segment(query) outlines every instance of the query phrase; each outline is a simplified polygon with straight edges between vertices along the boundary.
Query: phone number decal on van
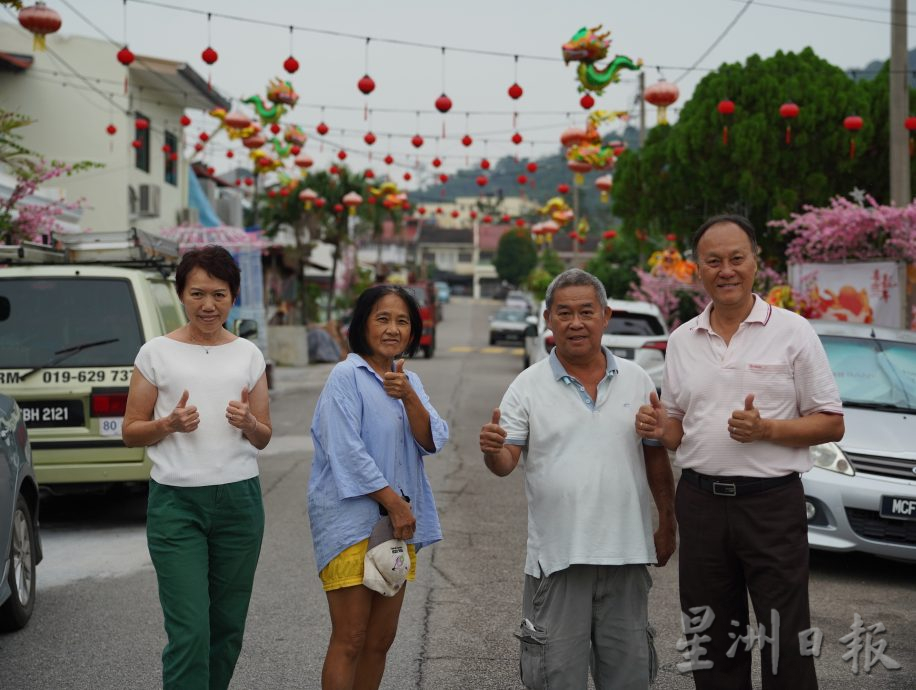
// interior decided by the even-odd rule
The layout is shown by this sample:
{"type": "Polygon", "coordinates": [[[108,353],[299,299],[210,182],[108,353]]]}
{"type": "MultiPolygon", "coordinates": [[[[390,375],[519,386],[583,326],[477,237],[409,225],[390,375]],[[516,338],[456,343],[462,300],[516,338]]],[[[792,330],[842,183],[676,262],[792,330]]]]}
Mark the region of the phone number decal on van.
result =
{"type": "Polygon", "coordinates": [[[127,382],[130,380],[131,370],[127,369],[107,371],[101,369],[93,370],[83,370],[78,371],[60,370],[47,370],[42,373],[42,381],[45,383],[69,383],[73,382],[86,383],[127,382]]]}

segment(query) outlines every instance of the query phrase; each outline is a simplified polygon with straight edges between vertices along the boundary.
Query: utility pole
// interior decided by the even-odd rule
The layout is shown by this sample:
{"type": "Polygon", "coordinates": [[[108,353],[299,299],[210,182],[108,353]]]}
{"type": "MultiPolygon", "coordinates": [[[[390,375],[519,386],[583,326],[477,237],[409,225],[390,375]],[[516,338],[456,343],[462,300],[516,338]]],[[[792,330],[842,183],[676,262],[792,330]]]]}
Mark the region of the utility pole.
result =
{"type": "Polygon", "coordinates": [[[645,75],[644,71],[640,70],[638,79],[639,89],[638,97],[639,101],[639,137],[638,139],[640,150],[643,146],[645,137],[646,117],[646,109],[644,97],[645,87],[645,75]]]}
{"type": "Polygon", "coordinates": [[[912,201],[910,174],[910,164],[907,133],[904,127],[904,121],[908,115],[909,103],[909,76],[907,38],[907,0],[891,0],[891,56],[889,80],[890,101],[889,105],[890,189],[890,203],[899,208],[907,205],[912,201]]]}

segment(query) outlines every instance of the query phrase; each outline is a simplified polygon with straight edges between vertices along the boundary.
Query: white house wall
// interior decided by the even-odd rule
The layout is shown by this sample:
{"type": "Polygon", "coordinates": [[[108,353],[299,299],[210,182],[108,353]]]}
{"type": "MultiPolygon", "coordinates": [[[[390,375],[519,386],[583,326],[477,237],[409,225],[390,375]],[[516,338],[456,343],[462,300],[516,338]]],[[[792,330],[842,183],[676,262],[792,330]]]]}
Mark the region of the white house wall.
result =
{"type": "Polygon", "coordinates": [[[32,53],[32,34],[13,24],[0,23],[0,51],[34,56],[33,65],[24,72],[0,72],[0,107],[30,117],[35,123],[19,130],[26,147],[47,157],[69,163],[90,159],[105,166],[54,180],[52,186],[64,190],[67,200],[85,199],[85,207],[80,224],[84,230],[107,231],[122,230],[132,225],[150,231],[174,224],[186,192],[182,193],[186,166],[178,160],[178,186],[164,183],[163,127],[167,127],[181,139],[180,108],[156,104],[155,94],[131,93],[129,98],[124,95],[124,80],[128,70],[116,61],[117,48],[106,42],[63,34],[47,36],[48,51],[32,53]],[[160,215],[154,218],[130,218],[128,202],[128,184],[138,190],[140,184],[155,184],[160,186],[160,215]],[[124,115],[125,110],[142,112],[151,122],[150,173],[135,168],[135,151],[131,145],[134,135],[133,116],[124,115]],[[72,75],[68,67],[56,58],[55,54],[92,81],[93,85],[111,97],[117,108],[72,75]],[[116,125],[117,133],[111,137],[105,130],[109,123],[116,125]],[[70,85],[62,86],[62,78],[70,85]]]}

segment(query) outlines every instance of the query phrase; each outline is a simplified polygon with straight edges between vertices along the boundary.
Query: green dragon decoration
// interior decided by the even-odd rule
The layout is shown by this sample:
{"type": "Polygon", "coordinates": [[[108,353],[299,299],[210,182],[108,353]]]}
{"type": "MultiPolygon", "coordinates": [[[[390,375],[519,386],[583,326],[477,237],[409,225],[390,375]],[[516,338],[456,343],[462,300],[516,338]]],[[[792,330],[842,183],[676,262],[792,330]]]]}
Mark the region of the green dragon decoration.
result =
{"type": "Polygon", "coordinates": [[[595,63],[606,58],[611,41],[609,40],[610,32],[599,33],[603,25],[599,25],[590,29],[583,27],[566,43],[562,47],[564,63],[579,62],[577,72],[580,92],[592,91],[600,95],[607,86],[618,81],[620,69],[639,70],[643,64],[641,58],[635,61],[626,56],[618,55],[602,68],[595,63]]]}

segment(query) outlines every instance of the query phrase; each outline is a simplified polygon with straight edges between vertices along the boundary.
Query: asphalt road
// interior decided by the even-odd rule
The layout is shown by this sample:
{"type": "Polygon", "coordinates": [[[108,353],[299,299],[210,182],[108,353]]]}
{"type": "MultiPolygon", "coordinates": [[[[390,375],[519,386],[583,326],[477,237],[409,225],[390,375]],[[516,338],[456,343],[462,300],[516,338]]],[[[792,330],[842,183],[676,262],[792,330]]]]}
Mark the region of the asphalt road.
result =
{"type": "MultiPolygon", "coordinates": [[[[511,634],[518,625],[526,532],[524,481],[521,471],[502,479],[490,475],[482,465],[477,445],[478,431],[521,366],[520,350],[487,346],[487,317],[498,305],[459,298],[447,306],[434,359],[410,361],[409,366],[419,373],[435,405],[452,428],[447,449],[426,461],[446,535],[444,541],[419,553],[417,581],[409,586],[399,628],[382,687],[401,690],[502,690],[518,688],[518,646],[511,634]]],[[[35,615],[25,631],[0,636],[0,690],[113,690],[159,688],[160,654],[165,641],[154,576],[144,544],[144,496],[113,495],[53,499],[41,505],[45,560],[38,570],[39,588],[35,615]]],[[[267,515],[267,528],[248,620],[245,644],[231,688],[237,690],[317,688],[329,630],[326,604],[314,566],[305,501],[312,450],[307,428],[330,363],[298,369],[280,369],[271,397],[275,436],[260,460],[267,515]]],[[[916,566],[856,555],[813,553],[811,588],[813,623],[825,634],[817,667],[821,688],[881,690],[916,687],[916,566]],[[849,650],[839,639],[848,633],[857,613],[867,626],[882,622],[887,630],[873,639],[888,642],[884,653],[903,667],[889,672],[879,663],[866,675],[862,650],[858,676],[841,657],[849,650]]],[[[666,568],[654,569],[650,608],[660,660],[658,688],[693,688],[693,681],[675,668],[683,659],[676,648],[680,628],[675,557],[666,568]]]]}

